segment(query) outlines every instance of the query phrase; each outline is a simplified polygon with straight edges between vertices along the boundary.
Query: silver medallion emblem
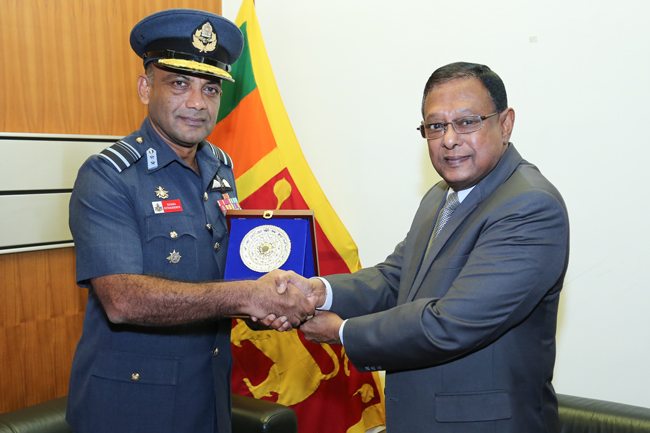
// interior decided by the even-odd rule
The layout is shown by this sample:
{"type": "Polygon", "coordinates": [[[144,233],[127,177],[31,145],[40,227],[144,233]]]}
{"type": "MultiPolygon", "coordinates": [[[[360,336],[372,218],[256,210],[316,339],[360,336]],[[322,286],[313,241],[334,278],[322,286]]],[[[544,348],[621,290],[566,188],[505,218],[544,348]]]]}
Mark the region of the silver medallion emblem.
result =
{"type": "Polygon", "coordinates": [[[289,257],[291,249],[291,242],[289,237],[286,232],[277,226],[269,225],[263,225],[255,228],[248,232],[244,237],[240,246],[240,256],[244,264],[250,269],[257,272],[269,272],[282,266],[289,257]]]}
{"type": "Polygon", "coordinates": [[[174,251],[170,253],[170,254],[167,258],[170,262],[170,263],[175,265],[176,264],[180,262],[181,256],[179,252],[176,252],[174,249],[174,251]]]}

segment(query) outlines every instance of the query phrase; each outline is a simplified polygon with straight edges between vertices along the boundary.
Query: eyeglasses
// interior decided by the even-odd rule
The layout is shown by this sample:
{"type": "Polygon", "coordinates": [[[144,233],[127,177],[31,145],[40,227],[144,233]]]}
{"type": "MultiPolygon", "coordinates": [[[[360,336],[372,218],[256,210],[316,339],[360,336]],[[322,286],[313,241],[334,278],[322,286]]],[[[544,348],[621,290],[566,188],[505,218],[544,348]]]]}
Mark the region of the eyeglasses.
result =
{"type": "Polygon", "coordinates": [[[491,114],[483,116],[477,115],[471,115],[452,120],[451,122],[443,122],[425,123],[422,121],[420,126],[416,129],[420,130],[422,137],[426,139],[436,139],[442,137],[447,130],[449,123],[457,133],[462,134],[472,133],[481,129],[483,125],[482,121],[500,113],[496,112],[491,114]]]}

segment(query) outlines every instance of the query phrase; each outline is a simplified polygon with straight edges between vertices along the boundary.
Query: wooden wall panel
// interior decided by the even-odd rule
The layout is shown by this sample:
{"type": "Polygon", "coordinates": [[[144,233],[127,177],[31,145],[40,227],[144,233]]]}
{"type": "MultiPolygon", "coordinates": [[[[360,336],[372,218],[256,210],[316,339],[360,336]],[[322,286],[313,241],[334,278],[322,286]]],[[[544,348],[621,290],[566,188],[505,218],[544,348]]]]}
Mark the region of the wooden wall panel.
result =
{"type": "Polygon", "coordinates": [[[74,270],[74,248],[59,249],[0,255],[0,282],[3,288],[0,292],[0,386],[2,392],[0,400],[0,413],[67,394],[70,367],[75,347],[81,333],[87,291],[76,286],[74,270]]]}
{"type": "Polygon", "coordinates": [[[155,11],[172,7],[201,9],[221,13],[221,0],[156,0],[138,1],[116,0],[3,0],[0,18],[0,39],[2,46],[0,69],[3,78],[0,82],[0,131],[77,134],[126,135],[139,126],[146,112],[136,96],[136,77],[142,70],[142,62],[130,48],[128,39],[132,27],[142,18],[155,11]]]}
{"type": "MultiPolygon", "coordinates": [[[[142,71],[142,64],[128,44],[129,31],[140,19],[155,11],[177,7],[195,8],[221,13],[221,0],[153,0],[143,1],[121,0],[3,0],[0,23],[0,132],[108,135],[125,135],[138,128],[146,114],[136,95],[136,78],[142,71]]],[[[57,249],[0,255],[0,413],[16,409],[67,394],[70,366],[76,344],[81,334],[83,314],[87,293],[75,285],[74,248],[57,249]]]]}

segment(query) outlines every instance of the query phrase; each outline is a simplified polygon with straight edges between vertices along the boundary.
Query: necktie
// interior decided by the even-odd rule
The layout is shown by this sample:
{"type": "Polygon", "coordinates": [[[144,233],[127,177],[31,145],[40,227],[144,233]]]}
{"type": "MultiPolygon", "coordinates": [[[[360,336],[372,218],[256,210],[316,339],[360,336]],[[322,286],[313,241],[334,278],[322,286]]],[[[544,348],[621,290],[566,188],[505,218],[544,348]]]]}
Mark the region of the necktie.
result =
{"type": "Polygon", "coordinates": [[[456,192],[451,192],[453,193],[449,194],[443,207],[439,215],[427,248],[427,253],[430,248],[432,244],[435,239],[439,234],[444,226],[448,221],[453,213],[460,203],[456,192]]]}

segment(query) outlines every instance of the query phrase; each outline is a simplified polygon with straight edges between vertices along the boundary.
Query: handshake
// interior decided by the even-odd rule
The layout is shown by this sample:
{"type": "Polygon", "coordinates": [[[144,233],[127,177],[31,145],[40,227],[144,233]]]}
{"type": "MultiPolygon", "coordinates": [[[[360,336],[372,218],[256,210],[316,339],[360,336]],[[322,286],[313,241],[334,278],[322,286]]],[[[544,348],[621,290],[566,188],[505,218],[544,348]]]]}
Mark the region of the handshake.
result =
{"type": "Polygon", "coordinates": [[[304,333],[307,340],[318,343],[341,344],[338,333],[342,320],[336,314],[325,311],[316,310],[325,304],[327,295],[325,285],[320,279],[307,279],[291,271],[275,270],[257,279],[256,289],[249,300],[247,309],[252,321],[258,323],[262,329],[274,329],[280,332],[298,328],[304,333]]]}

